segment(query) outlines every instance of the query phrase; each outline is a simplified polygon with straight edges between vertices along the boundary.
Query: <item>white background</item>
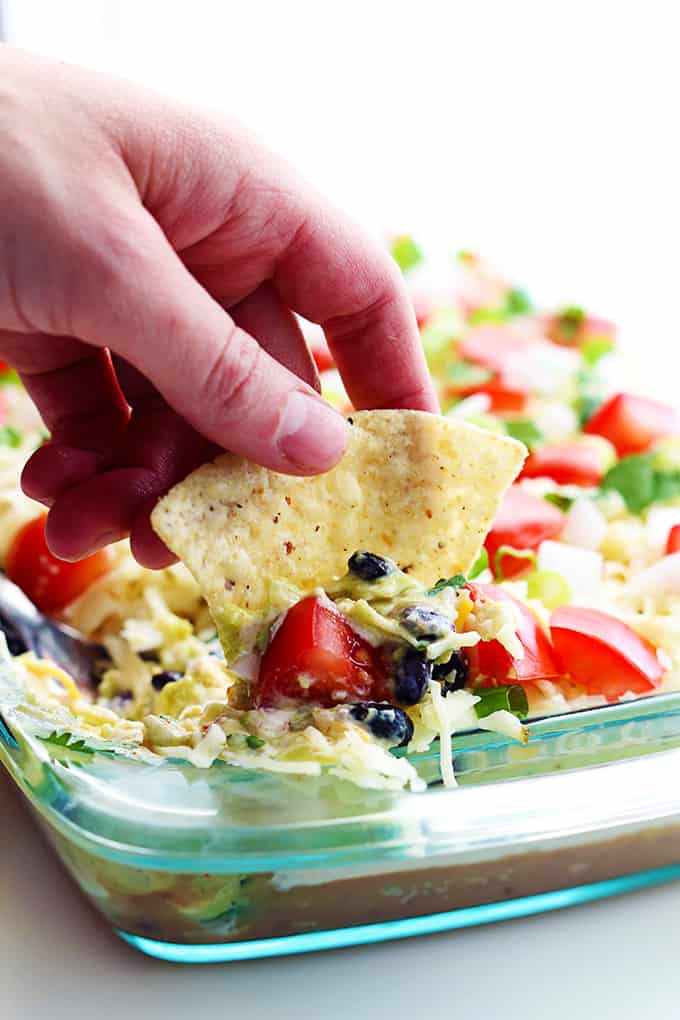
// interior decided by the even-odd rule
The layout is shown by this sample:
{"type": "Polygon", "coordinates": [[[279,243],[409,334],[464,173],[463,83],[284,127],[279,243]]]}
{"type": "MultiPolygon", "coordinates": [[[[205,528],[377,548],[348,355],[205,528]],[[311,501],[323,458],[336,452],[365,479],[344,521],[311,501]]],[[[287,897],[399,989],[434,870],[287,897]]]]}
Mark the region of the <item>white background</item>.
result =
{"type": "MultiPolygon", "coordinates": [[[[378,2],[154,0],[12,0],[4,6],[8,38],[30,48],[126,75],[186,99],[221,107],[240,116],[295,162],[314,183],[378,233],[413,230],[441,260],[460,247],[479,249],[545,301],[572,300],[620,320],[625,341],[658,392],[677,397],[680,206],[678,4],[670,2],[516,2],[497,0],[378,2]]],[[[173,1020],[180,1015],[331,1018],[496,1017],[678,1017],[678,885],[549,916],[484,929],[313,957],[188,970],[145,960],[112,938],[65,881],[2,779],[0,786],[0,1013],[4,1020],[58,1020],[79,1015],[173,1020]]]]}

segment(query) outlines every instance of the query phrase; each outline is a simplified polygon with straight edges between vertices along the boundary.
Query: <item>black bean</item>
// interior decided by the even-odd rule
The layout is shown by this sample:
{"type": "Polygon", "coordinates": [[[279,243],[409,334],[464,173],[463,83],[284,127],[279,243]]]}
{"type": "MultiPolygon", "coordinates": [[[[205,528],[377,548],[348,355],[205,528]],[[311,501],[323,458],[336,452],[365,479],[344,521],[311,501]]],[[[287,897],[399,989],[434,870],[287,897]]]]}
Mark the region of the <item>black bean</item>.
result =
{"type": "Polygon", "coordinates": [[[149,650],[145,650],[138,653],[140,658],[144,661],[148,662],[157,663],[159,662],[159,651],[155,649],[151,649],[149,650]]]}
{"type": "Polygon", "coordinates": [[[168,684],[179,680],[183,678],[184,674],[179,671],[168,670],[168,671],[159,672],[151,677],[151,684],[155,690],[160,691],[168,684]]]}
{"type": "Polygon", "coordinates": [[[350,707],[350,715],[356,720],[365,724],[371,733],[376,737],[390,742],[391,746],[404,746],[408,744],[413,734],[413,723],[407,714],[402,709],[387,702],[361,702],[350,707]]]}
{"type": "Polygon", "coordinates": [[[469,662],[463,651],[454,651],[450,659],[447,663],[434,665],[433,678],[441,683],[444,696],[449,692],[466,687],[469,675],[469,662]]]}
{"type": "Polygon", "coordinates": [[[348,562],[349,571],[360,579],[366,581],[374,581],[393,573],[398,569],[395,563],[389,559],[362,550],[358,550],[352,554],[348,562]]]}
{"type": "Polygon", "coordinates": [[[424,696],[433,673],[433,665],[431,661],[427,660],[422,652],[413,648],[408,648],[400,658],[396,660],[393,674],[395,697],[398,702],[405,705],[414,705],[421,701],[424,696]]]}
{"type": "Polygon", "coordinates": [[[450,619],[437,610],[428,606],[415,604],[417,605],[406,606],[400,613],[399,621],[412,635],[421,640],[435,640],[449,635],[454,628],[450,619]]]}

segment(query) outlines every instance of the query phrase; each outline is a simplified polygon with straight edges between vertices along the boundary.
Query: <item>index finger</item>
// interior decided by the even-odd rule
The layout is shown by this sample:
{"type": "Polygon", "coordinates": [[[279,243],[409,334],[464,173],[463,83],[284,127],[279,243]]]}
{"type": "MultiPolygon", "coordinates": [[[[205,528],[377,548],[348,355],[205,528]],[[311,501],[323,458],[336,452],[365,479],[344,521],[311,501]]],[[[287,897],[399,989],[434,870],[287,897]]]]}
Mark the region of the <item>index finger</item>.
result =
{"type": "Polygon", "coordinates": [[[276,265],[273,282],[284,303],[323,328],[349,395],[356,408],[409,408],[438,412],[438,403],[425,360],[414,311],[399,269],[387,253],[362,230],[339,212],[317,201],[310,207],[308,197],[301,225],[276,265]]]}

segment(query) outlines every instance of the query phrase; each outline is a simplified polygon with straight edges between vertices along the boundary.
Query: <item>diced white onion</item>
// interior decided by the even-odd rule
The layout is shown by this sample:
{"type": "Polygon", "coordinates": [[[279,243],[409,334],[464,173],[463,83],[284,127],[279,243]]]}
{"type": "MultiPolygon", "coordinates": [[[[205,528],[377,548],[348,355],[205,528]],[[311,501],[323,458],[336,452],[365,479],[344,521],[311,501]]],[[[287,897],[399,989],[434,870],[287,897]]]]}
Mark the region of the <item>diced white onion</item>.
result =
{"type": "Polygon", "coordinates": [[[230,668],[233,673],[240,678],[249,681],[253,681],[257,679],[259,669],[260,657],[255,653],[244,653],[237,658],[232,664],[230,668]]]}
{"type": "Polygon", "coordinates": [[[578,419],[574,410],[567,404],[560,401],[551,401],[544,404],[537,412],[534,417],[535,424],[548,442],[557,442],[572,436],[578,431],[578,419]]]}
{"type": "Polygon", "coordinates": [[[626,593],[634,597],[652,596],[657,601],[661,598],[680,594],[680,552],[665,556],[652,565],[629,579],[626,593]]]}
{"type": "Polygon", "coordinates": [[[565,525],[561,537],[565,543],[585,549],[596,550],[604,538],[607,528],[607,520],[594,501],[586,497],[582,497],[575,500],[567,514],[565,525]]]}
{"type": "Polygon", "coordinates": [[[488,394],[482,393],[478,394],[473,394],[463,399],[451,408],[447,415],[450,418],[465,418],[487,413],[491,406],[491,398],[488,394]]]}
{"type": "Polygon", "coordinates": [[[575,599],[580,600],[596,597],[601,587],[603,568],[603,558],[599,553],[561,542],[548,540],[541,543],[538,552],[538,569],[555,571],[564,577],[575,599]]]}
{"type": "Polygon", "coordinates": [[[536,343],[524,350],[511,352],[504,362],[502,371],[504,383],[508,388],[548,395],[558,393],[569,379],[578,371],[580,364],[580,356],[576,351],[549,343],[536,343]]]}

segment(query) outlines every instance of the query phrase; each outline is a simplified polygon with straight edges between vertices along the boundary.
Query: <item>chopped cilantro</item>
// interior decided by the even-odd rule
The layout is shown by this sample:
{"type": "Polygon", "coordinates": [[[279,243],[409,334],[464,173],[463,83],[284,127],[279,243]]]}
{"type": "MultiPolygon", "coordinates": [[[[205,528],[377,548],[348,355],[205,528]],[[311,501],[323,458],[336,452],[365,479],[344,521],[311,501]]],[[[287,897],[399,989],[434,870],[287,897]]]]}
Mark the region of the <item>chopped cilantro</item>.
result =
{"type": "Polygon", "coordinates": [[[401,235],[392,239],[391,248],[391,253],[402,272],[406,273],[422,262],[423,258],[422,252],[412,237],[408,235],[401,235]]]}
{"type": "Polygon", "coordinates": [[[581,345],[581,355],[585,363],[588,367],[592,367],[603,357],[614,349],[615,344],[611,337],[604,336],[591,336],[581,345]]]}
{"type": "Polygon", "coordinates": [[[515,316],[526,315],[532,311],[533,305],[528,293],[524,289],[515,287],[509,290],[505,299],[505,309],[508,316],[515,316]]]}
{"type": "Polygon", "coordinates": [[[650,505],[656,502],[680,496],[680,470],[662,470],[654,454],[635,454],[623,458],[606,473],[601,483],[601,490],[614,490],[620,493],[629,511],[639,514],[650,505]]]}
{"type": "Polygon", "coordinates": [[[488,568],[489,562],[487,549],[483,547],[480,552],[470,572],[470,580],[474,579],[480,575],[484,570],[488,568]]]}
{"type": "Polygon", "coordinates": [[[72,733],[65,731],[60,734],[54,729],[47,737],[43,738],[44,742],[62,747],[74,751],[91,754],[94,753],[94,749],[87,746],[86,742],[82,739],[76,739],[72,733]]]}
{"type": "Polygon", "coordinates": [[[505,419],[504,424],[508,435],[524,443],[530,451],[544,440],[544,435],[535,423],[529,419],[505,419]]]}
{"type": "Polygon", "coordinates": [[[546,493],[543,498],[548,502],[554,505],[564,512],[569,510],[574,501],[573,497],[563,495],[559,493],[546,493]]]}
{"type": "Polygon", "coordinates": [[[254,735],[248,735],[246,739],[246,743],[248,747],[253,750],[256,750],[264,746],[265,742],[264,740],[254,735]]]}
{"type": "Polygon", "coordinates": [[[487,369],[481,366],[476,365],[464,359],[459,359],[450,365],[447,371],[448,378],[452,384],[461,389],[465,389],[484,384],[492,378],[492,373],[487,369]]]}
{"type": "Polygon", "coordinates": [[[22,441],[22,433],[9,423],[4,425],[0,426],[0,446],[6,446],[16,448],[20,446],[22,441]]]}
{"type": "Polygon", "coordinates": [[[466,584],[466,578],[462,573],[458,573],[447,579],[440,579],[432,588],[428,590],[426,594],[431,595],[436,595],[445,589],[448,588],[458,589],[466,584]]]}

